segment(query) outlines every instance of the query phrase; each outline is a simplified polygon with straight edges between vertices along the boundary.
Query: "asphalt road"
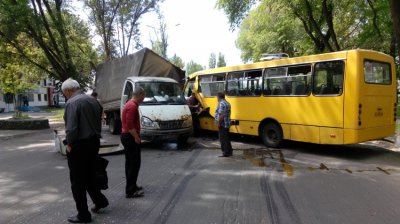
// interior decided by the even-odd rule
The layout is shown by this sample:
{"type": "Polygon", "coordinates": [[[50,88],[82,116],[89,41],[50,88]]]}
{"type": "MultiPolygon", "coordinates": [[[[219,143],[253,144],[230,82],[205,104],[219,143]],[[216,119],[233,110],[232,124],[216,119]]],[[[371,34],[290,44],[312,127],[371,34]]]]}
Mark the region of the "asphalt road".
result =
{"type": "MultiPolygon", "coordinates": [[[[124,193],[125,180],[124,173],[124,154],[117,154],[104,156],[110,161],[108,169],[109,189],[104,192],[111,204],[102,213],[93,215],[93,223],[225,223],[243,223],[302,224],[361,223],[366,224],[399,223],[400,217],[400,154],[384,148],[385,144],[374,143],[345,146],[330,146],[306,144],[290,142],[281,150],[268,150],[255,138],[234,136],[234,156],[229,158],[219,158],[219,145],[215,135],[209,134],[200,138],[190,138],[188,146],[178,150],[176,143],[154,144],[144,143],[142,154],[142,165],[138,183],[144,187],[145,194],[144,198],[126,199],[124,193]]],[[[65,157],[55,151],[52,130],[44,130],[19,138],[12,138],[0,141],[0,223],[67,223],[66,218],[75,214],[75,207],[70,190],[67,162],[65,157]]]]}

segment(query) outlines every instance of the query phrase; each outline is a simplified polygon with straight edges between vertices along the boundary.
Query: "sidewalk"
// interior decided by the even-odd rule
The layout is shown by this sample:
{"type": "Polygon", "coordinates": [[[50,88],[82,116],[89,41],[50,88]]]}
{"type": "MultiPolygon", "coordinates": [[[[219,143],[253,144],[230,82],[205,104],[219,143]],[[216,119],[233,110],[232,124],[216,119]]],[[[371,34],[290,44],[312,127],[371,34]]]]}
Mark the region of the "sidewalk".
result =
{"type": "MultiPolygon", "coordinates": [[[[0,130],[0,141],[7,140],[13,138],[17,138],[22,137],[36,133],[56,129],[56,130],[60,130],[64,128],[64,122],[61,120],[53,118],[54,117],[54,113],[48,112],[23,112],[23,114],[27,115],[32,118],[44,118],[49,120],[50,129],[34,130],[0,130]]],[[[14,114],[13,112],[8,112],[6,113],[0,113],[0,120],[4,120],[12,118],[14,114]]]]}

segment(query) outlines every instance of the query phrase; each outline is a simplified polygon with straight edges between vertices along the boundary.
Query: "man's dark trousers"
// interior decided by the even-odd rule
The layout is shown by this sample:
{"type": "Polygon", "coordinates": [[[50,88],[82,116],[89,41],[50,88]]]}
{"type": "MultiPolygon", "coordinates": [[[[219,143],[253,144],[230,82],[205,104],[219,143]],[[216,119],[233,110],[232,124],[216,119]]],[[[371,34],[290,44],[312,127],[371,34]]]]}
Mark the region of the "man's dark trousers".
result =
{"type": "Polygon", "coordinates": [[[141,151],[140,144],[136,143],[133,136],[129,133],[125,133],[121,134],[121,142],[123,145],[125,149],[125,163],[126,185],[126,191],[125,191],[127,195],[131,195],[137,191],[137,181],[140,168],[141,164],[141,151]]]}
{"type": "Polygon", "coordinates": [[[95,205],[102,206],[108,204],[107,198],[101,193],[100,188],[96,184],[96,164],[100,143],[99,138],[93,138],[85,140],[80,140],[72,146],[71,152],[67,154],[70,173],[71,188],[76,205],[78,213],[78,218],[82,219],[86,219],[91,218],[91,214],[88,210],[86,193],[87,191],[92,200],[95,205]]]}
{"type": "Polygon", "coordinates": [[[222,150],[224,156],[228,156],[232,155],[233,150],[231,144],[229,134],[229,128],[219,127],[219,138],[221,146],[221,150],[222,150]]]}

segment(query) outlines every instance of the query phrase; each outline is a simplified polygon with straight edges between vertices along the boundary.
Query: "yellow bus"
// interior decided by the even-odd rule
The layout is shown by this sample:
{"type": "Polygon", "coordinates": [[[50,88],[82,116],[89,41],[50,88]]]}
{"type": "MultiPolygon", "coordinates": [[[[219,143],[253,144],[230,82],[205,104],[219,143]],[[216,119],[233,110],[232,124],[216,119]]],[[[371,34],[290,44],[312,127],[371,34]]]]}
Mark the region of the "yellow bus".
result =
{"type": "Polygon", "coordinates": [[[216,96],[219,91],[225,92],[227,101],[231,103],[231,123],[230,132],[247,135],[260,136],[267,147],[279,147],[284,140],[289,140],[321,144],[351,144],[384,138],[395,134],[396,113],[397,105],[397,85],[394,60],[391,56],[375,51],[358,49],[331,53],[273,60],[235,66],[218,68],[200,71],[190,75],[185,83],[185,95],[189,96],[193,91],[203,106],[203,110],[198,116],[199,125],[201,129],[210,130],[217,130],[214,121],[214,115],[217,104],[216,96]]]}

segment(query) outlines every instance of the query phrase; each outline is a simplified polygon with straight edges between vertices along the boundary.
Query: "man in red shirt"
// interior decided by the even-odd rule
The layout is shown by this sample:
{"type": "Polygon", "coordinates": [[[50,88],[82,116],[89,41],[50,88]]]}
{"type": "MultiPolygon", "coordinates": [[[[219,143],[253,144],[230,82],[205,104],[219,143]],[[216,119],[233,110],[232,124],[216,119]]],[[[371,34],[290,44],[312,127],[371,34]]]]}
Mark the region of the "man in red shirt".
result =
{"type": "Polygon", "coordinates": [[[125,151],[125,163],[126,185],[125,194],[126,192],[126,198],[140,197],[144,195],[142,188],[137,185],[137,180],[140,168],[141,162],[141,150],[140,145],[141,141],[140,136],[140,127],[139,104],[143,102],[145,95],[144,89],[140,87],[136,87],[132,93],[132,97],[126,104],[123,110],[121,119],[122,123],[122,128],[121,141],[124,147],[125,151]]]}

